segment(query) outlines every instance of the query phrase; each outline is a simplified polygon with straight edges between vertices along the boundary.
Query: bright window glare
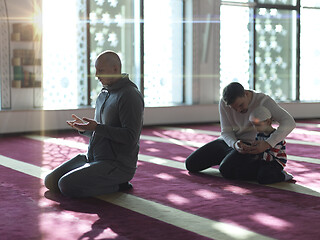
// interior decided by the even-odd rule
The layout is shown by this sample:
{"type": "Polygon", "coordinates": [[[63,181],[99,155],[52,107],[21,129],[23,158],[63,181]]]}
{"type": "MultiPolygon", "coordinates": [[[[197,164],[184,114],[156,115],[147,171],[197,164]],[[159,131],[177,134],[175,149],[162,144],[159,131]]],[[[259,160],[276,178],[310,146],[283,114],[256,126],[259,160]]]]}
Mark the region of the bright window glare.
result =
{"type": "Polygon", "coordinates": [[[44,98],[44,108],[50,109],[65,108],[73,108],[77,107],[77,25],[77,13],[76,0],[57,0],[53,1],[49,0],[43,0],[43,76],[44,98]]]}
{"type": "Polygon", "coordinates": [[[222,93],[223,88],[231,82],[233,81],[240,82],[245,88],[249,88],[249,84],[250,74],[249,70],[250,64],[249,46],[250,38],[248,26],[249,20],[249,9],[247,8],[230,6],[221,6],[221,15],[220,44],[220,93],[222,93]]]}
{"type": "Polygon", "coordinates": [[[320,49],[319,45],[320,37],[320,29],[319,25],[320,17],[320,9],[303,9],[301,13],[301,53],[300,86],[300,100],[305,101],[319,101],[320,73],[319,65],[320,61],[320,49]]]}
{"type": "Polygon", "coordinates": [[[178,104],[182,104],[183,82],[183,27],[182,23],[183,15],[183,2],[180,0],[166,0],[158,1],[146,0],[144,4],[144,49],[145,53],[144,58],[144,86],[145,102],[147,106],[164,106],[178,104]]]}

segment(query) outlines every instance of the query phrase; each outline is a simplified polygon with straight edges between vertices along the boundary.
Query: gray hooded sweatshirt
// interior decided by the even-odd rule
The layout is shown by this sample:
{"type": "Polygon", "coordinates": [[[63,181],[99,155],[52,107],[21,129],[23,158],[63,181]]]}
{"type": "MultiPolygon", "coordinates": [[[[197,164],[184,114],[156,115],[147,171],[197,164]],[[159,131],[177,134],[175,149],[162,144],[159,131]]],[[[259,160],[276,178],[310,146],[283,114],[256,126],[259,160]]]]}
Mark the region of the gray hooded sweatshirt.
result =
{"type": "Polygon", "coordinates": [[[111,164],[129,173],[135,173],[138,158],[139,146],[139,142],[141,131],[143,124],[144,100],[142,95],[135,84],[131,82],[127,74],[122,74],[122,78],[111,86],[108,86],[102,90],[97,99],[95,113],[95,119],[98,123],[95,132],[86,132],[83,134],[91,136],[88,149],[88,162],[99,161],[110,161],[111,164]]]}

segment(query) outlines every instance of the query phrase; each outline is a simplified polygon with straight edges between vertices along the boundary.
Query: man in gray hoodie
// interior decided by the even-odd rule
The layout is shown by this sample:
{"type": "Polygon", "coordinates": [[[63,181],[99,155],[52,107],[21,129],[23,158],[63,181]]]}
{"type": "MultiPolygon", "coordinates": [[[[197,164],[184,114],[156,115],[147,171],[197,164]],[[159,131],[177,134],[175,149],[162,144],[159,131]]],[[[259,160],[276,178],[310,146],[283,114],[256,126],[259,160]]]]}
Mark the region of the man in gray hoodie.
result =
{"type": "Polygon", "coordinates": [[[52,191],[59,191],[63,194],[70,197],[86,197],[104,194],[132,188],[132,186],[129,182],[135,174],[138,157],[139,147],[139,142],[143,121],[144,102],[143,97],[133,82],[131,82],[127,74],[121,74],[121,61],[119,57],[115,52],[109,51],[105,51],[98,56],[95,64],[96,70],[96,76],[103,86],[103,88],[97,99],[94,119],[84,117],[82,119],[75,115],[72,115],[74,120],[66,122],[73,128],[77,130],[84,135],[90,137],[87,155],[80,154],[59,166],[46,176],[45,181],[45,186],[52,191]]]}

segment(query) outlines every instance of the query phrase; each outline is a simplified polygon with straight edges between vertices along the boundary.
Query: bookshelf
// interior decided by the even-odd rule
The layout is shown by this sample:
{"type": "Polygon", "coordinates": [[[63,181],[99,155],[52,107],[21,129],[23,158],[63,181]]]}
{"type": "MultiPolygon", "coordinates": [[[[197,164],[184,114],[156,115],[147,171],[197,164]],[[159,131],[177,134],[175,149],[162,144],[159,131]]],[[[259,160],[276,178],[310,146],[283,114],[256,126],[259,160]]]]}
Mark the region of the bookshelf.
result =
{"type": "Polygon", "coordinates": [[[23,23],[16,22],[11,24],[11,39],[10,43],[11,47],[11,64],[12,68],[11,87],[12,109],[26,109],[42,107],[43,90],[42,89],[42,53],[41,34],[36,34],[36,29],[33,24],[22,22],[23,23]]]}

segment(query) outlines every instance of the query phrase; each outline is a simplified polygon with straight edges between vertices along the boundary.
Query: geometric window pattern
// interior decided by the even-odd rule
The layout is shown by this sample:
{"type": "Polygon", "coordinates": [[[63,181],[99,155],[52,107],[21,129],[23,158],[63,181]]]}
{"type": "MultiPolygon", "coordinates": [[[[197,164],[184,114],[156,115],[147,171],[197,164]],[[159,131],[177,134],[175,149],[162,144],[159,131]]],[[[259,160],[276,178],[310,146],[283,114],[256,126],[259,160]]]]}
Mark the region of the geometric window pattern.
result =
{"type": "MultiPolygon", "coordinates": [[[[232,6],[232,2],[267,4],[295,6],[298,0],[234,0],[225,5],[229,1],[222,1],[221,12],[221,72],[221,89],[229,81],[239,81],[245,86],[264,92],[277,100],[296,100],[296,58],[297,14],[295,10],[288,10],[273,8],[244,7],[232,6]],[[228,37],[226,19],[236,16],[238,28],[243,30],[234,37],[228,37]],[[253,46],[253,32],[251,27],[253,22],[252,9],[255,9],[255,59],[251,59],[253,46]],[[228,56],[227,52],[232,46],[226,39],[237,40],[238,51],[232,50],[228,56]],[[253,81],[253,64],[255,64],[255,81],[253,81]],[[233,63],[232,70],[228,65],[228,61],[233,63]]],[[[140,72],[139,65],[140,55],[139,30],[140,25],[139,0],[90,0],[90,43],[91,52],[90,56],[91,88],[91,102],[93,103],[101,87],[95,79],[94,61],[97,55],[106,49],[110,49],[118,53],[123,63],[123,70],[130,74],[131,79],[139,86],[140,72]]],[[[319,70],[320,53],[319,42],[320,31],[319,24],[320,0],[299,0],[301,4],[301,46],[305,46],[300,50],[301,60],[299,81],[300,91],[300,100],[319,101],[319,95],[315,90],[320,87],[319,70]]],[[[86,34],[86,0],[74,0],[76,5],[78,13],[76,51],[77,64],[73,71],[76,81],[75,88],[71,91],[67,89],[72,84],[66,80],[70,78],[53,76],[47,83],[49,87],[46,88],[44,82],[44,100],[51,103],[53,107],[60,106],[66,106],[65,103],[75,102],[77,106],[86,105],[87,101],[86,34]],[[66,89],[66,93],[54,87],[61,85],[62,89],[66,89]]],[[[164,54],[178,64],[167,67],[159,66],[159,62],[152,63],[152,54],[145,47],[145,73],[144,80],[146,101],[146,105],[166,105],[170,102],[178,103],[171,96],[178,96],[176,86],[172,85],[182,75],[181,58],[182,54],[175,52],[158,51],[157,54],[164,54]],[[168,77],[163,75],[164,71],[170,71],[178,66],[178,72],[171,73],[172,80],[168,81],[168,77]],[[159,75],[158,79],[153,79],[153,75],[159,75]]],[[[4,67],[5,62],[1,60],[1,102],[2,108],[10,108],[10,81],[6,81],[8,77],[4,70],[10,67],[4,67]]],[[[182,7],[182,1],[176,0],[160,1],[164,5],[170,2],[172,9],[167,12],[176,24],[182,21],[179,11],[169,13],[173,9],[177,10],[182,7]]],[[[4,20],[1,22],[1,48],[5,50],[1,52],[2,59],[8,51],[5,47],[7,33],[4,20]]],[[[174,38],[168,33],[166,38],[175,44],[182,35],[181,26],[171,24],[176,31],[174,38]]],[[[63,59],[66,64],[59,66],[68,69],[68,59],[52,55],[52,57],[63,59]]],[[[172,45],[172,49],[182,51],[179,45],[172,45]]],[[[0,12],[5,13],[3,2],[1,1],[0,12]]],[[[53,73],[59,73],[55,65],[51,67],[53,73]]],[[[148,11],[146,3],[144,11],[148,11]]],[[[148,30],[145,22],[145,31],[148,30]]],[[[70,66],[75,64],[70,62],[70,66]]],[[[52,48],[56,47],[53,43],[52,48]]]]}
{"type": "Polygon", "coordinates": [[[106,50],[112,50],[118,54],[122,62],[122,72],[128,73],[130,78],[133,82],[136,82],[137,74],[135,66],[136,62],[134,59],[135,53],[134,49],[135,45],[138,47],[140,43],[134,44],[135,25],[140,23],[134,20],[134,0],[90,0],[90,11],[89,15],[90,27],[90,77],[91,81],[90,83],[91,87],[90,100],[93,106],[102,86],[95,77],[95,60],[100,53],[106,50]]]}
{"type": "MultiPolygon", "coordinates": [[[[183,33],[182,17],[183,11],[181,0],[164,0],[160,1],[148,0],[144,0],[144,18],[143,22],[144,38],[144,74],[143,81],[145,102],[146,106],[153,106],[177,104],[181,103],[183,98],[183,33]]],[[[122,72],[128,73],[131,80],[139,86],[140,80],[140,30],[141,25],[140,14],[140,0],[90,0],[90,12],[89,16],[90,24],[90,43],[91,103],[94,104],[95,100],[101,89],[101,85],[94,77],[95,71],[94,62],[99,53],[105,50],[112,50],[119,54],[122,61],[122,72]]]]}
{"type": "Polygon", "coordinates": [[[296,71],[296,15],[295,11],[274,9],[258,8],[256,12],[256,22],[255,26],[256,36],[256,49],[255,54],[256,74],[256,80],[255,89],[258,91],[264,92],[276,100],[280,100],[284,101],[289,100],[295,100],[296,71]]]}
{"type": "Polygon", "coordinates": [[[246,86],[249,82],[249,87],[258,91],[266,93],[274,99],[280,101],[284,101],[297,100],[297,93],[297,61],[297,11],[293,9],[297,2],[296,0],[268,0],[242,1],[238,0],[243,4],[234,4],[236,2],[222,1],[221,10],[221,72],[221,90],[227,82],[234,81],[240,82],[246,86]],[[236,16],[237,21],[233,37],[228,37],[235,41],[233,44],[238,47],[235,50],[232,45],[226,46],[227,38],[226,24],[222,20],[233,18],[236,16]],[[229,52],[232,57],[226,58],[228,49],[233,50],[229,52]],[[235,31],[241,29],[242,36],[235,31]],[[263,4],[269,4],[268,7],[263,7],[263,4]],[[270,8],[270,4],[273,4],[274,8],[270,8]],[[243,11],[243,16],[238,15],[243,11]],[[232,62],[233,66],[227,66],[232,62]],[[242,72],[238,70],[242,68],[242,72]],[[233,10],[238,8],[238,11],[233,10]],[[235,72],[234,74],[229,72],[235,72]]]}
{"type": "MultiPolygon", "coordinates": [[[[276,100],[284,101],[291,100],[296,100],[297,52],[297,45],[296,41],[297,31],[296,27],[297,17],[296,11],[292,10],[277,9],[276,6],[296,6],[296,0],[238,0],[232,2],[240,2],[244,3],[253,2],[260,4],[274,4],[276,8],[255,8],[255,45],[253,41],[253,7],[237,7],[230,4],[221,7],[221,60],[220,67],[221,81],[220,90],[230,81],[237,81],[242,83],[246,88],[250,87],[267,94],[276,100]],[[231,16],[237,18],[237,27],[229,25],[227,19],[231,16]],[[233,31],[233,36],[228,36],[232,28],[239,31],[233,31]],[[232,44],[228,39],[238,42],[232,44]],[[232,46],[242,46],[237,48],[232,46]]],[[[183,75],[182,62],[183,50],[179,44],[183,35],[182,24],[172,24],[181,22],[183,17],[179,9],[183,8],[182,1],[176,0],[169,0],[158,2],[150,0],[144,0],[144,7],[144,90],[146,106],[154,106],[176,104],[183,102],[182,92],[183,82],[181,76],[183,75]],[[152,25],[157,24],[156,19],[161,19],[162,28],[158,28],[157,34],[152,34],[152,25]],[[153,47],[158,39],[161,36],[157,49],[153,47]],[[158,32],[164,29],[168,31],[162,34],[158,32]],[[162,18],[157,16],[158,12],[162,13],[162,18]],[[153,9],[161,9],[165,7],[161,12],[153,9]]],[[[93,103],[101,87],[93,77],[95,70],[93,66],[97,54],[106,49],[114,50],[120,55],[125,67],[125,71],[131,75],[131,79],[138,84],[139,80],[138,74],[134,69],[138,68],[136,51],[139,46],[139,41],[129,37],[138,33],[134,30],[139,22],[131,20],[137,17],[133,7],[137,8],[137,1],[111,0],[91,0],[90,6],[91,62],[91,99],[93,103]],[[134,47],[125,44],[131,42],[134,47]]],[[[306,89],[304,81],[300,81],[300,89],[306,89]]],[[[318,75],[312,78],[319,86],[318,75]]],[[[308,0],[303,2],[314,3],[320,0],[308,0]]],[[[317,60],[319,55],[313,53],[313,59],[317,60]]],[[[304,57],[303,65],[307,66],[308,61],[304,57]]],[[[315,100],[319,96],[311,98],[315,100]]]]}
{"type": "Polygon", "coordinates": [[[88,95],[87,97],[88,90],[88,86],[87,82],[88,78],[87,61],[87,21],[83,20],[87,18],[87,15],[86,0],[77,0],[78,17],[80,20],[77,25],[77,36],[78,34],[77,43],[77,69],[78,97],[78,105],[80,106],[84,106],[88,104],[88,95]]]}
{"type": "Polygon", "coordinates": [[[287,5],[296,5],[296,1],[298,0],[258,0],[259,3],[264,4],[272,4],[287,5]]]}
{"type": "Polygon", "coordinates": [[[9,29],[9,25],[7,13],[7,8],[6,3],[4,0],[0,0],[0,56],[0,86],[1,90],[0,95],[1,99],[0,100],[1,106],[0,104],[0,109],[7,109],[11,108],[11,97],[10,90],[11,86],[10,71],[11,62],[10,60],[10,56],[9,35],[10,37],[9,29]]]}
{"type": "Polygon", "coordinates": [[[43,85],[44,107],[49,109],[70,108],[87,105],[87,74],[86,47],[87,43],[86,36],[86,0],[70,0],[66,1],[60,0],[53,1],[47,0],[42,0],[43,14],[43,85]]]}

